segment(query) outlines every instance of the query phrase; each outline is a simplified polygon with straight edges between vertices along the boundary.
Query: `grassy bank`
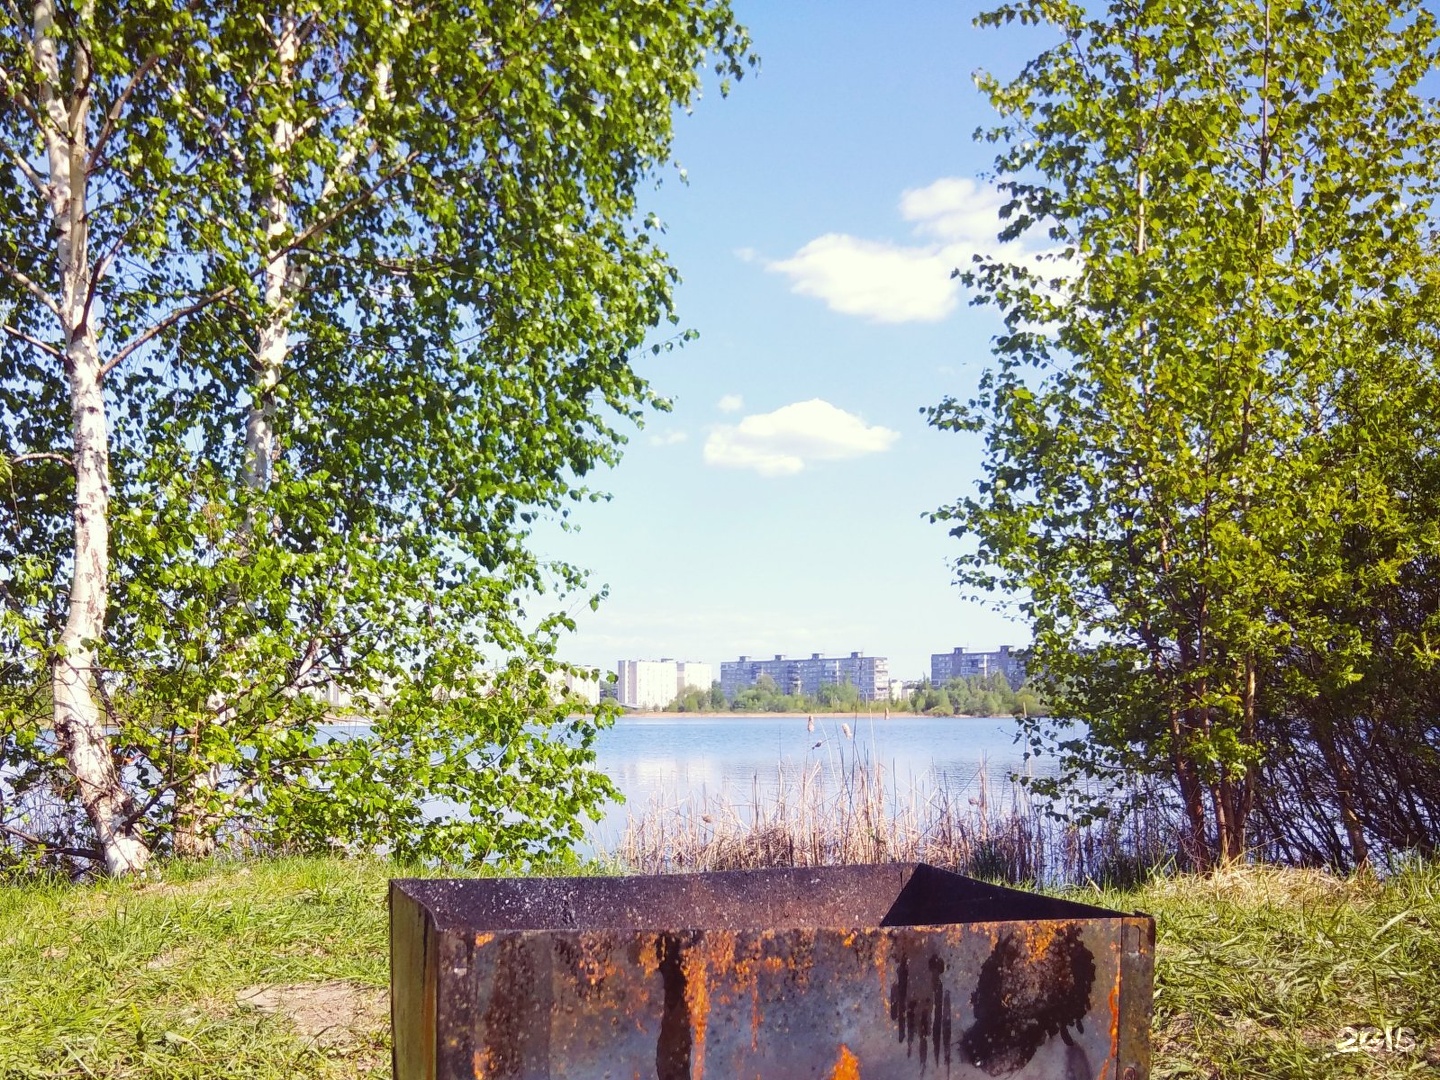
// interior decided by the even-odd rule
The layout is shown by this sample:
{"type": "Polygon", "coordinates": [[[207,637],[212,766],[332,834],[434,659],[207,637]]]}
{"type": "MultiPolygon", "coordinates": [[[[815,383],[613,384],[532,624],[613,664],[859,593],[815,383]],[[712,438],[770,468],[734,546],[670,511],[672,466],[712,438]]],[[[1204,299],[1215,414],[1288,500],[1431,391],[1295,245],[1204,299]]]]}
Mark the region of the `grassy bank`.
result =
{"type": "MultiPolygon", "coordinates": [[[[389,1070],[385,890],[392,867],[376,860],[280,860],[203,868],[167,867],[151,882],[16,887],[0,891],[0,1075],[4,1077],[243,1078],[387,1076],[389,1070]]],[[[1342,880],[1309,871],[1249,870],[1207,878],[1172,878],[1130,890],[1086,894],[1112,907],[1152,911],[1159,926],[1156,1077],[1387,1077],[1434,1075],[1440,1062],[1440,867],[1414,867],[1385,880],[1342,880]],[[1336,1053],[1348,1029],[1364,1030],[1408,1026],[1417,1048],[1336,1053]]]]}

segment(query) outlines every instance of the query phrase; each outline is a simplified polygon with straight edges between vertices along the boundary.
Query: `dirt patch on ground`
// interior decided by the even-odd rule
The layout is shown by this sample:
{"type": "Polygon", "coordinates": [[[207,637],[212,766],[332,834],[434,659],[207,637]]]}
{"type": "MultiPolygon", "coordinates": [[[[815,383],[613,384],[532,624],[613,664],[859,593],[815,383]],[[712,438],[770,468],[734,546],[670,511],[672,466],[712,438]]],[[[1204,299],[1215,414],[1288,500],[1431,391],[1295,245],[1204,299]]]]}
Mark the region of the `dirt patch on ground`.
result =
{"type": "Polygon", "coordinates": [[[371,1042],[385,1029],[389,1019],[388,993],[384,990],[345,981],[330,981],[283,985],[257,985],[237,991],[236,998],[239,1005],[263,1012],[286,1017],[299,1033],[326,1049],[346,1049],[371,1042]]]}

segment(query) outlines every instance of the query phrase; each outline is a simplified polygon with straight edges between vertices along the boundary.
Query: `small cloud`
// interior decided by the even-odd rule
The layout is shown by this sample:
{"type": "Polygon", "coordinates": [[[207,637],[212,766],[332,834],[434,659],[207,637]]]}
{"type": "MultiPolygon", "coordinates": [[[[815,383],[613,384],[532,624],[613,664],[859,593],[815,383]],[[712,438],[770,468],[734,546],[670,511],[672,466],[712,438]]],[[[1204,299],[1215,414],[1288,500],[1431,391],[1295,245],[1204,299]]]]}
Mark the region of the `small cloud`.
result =
{"type": "Polygon", "coordinates": [[[738,411],[743,408],[744,402],[742,396],[738,394],[726,394],[718,400],[716,407],[719,411],[728,413],[738,411]]]}
{"type": "MultiPolygon", "coordinates": [[[[787,259],[763,261],[766,269],[789,277],[792,291],[822,300],[832,310],[884,323],[933,322],[946,318],[958,304],[961,285],[951,271],[970,266],[975,255],[1008,257],[1015,263],[1036,266],[1047,253],[1019,241],[1002,244],[997,238],[1003,224],[998,214],[1006,198],[993,189],[968,178],[950,177],[902,193],[898,206],[901,217],[912,224],[917,243],[869,240],[842,233],[828,233],[810,241],[787,259]]],[[[1064,272],[1053,260],[1048,267],[1052,275],[1064,272]]]]}
{"type": "Polygon", "coordinates": [[[928,186],[903,191],[899,206],[901,217],[915,224],[916,232],[972,251],[998,248],[997,236],[1002,224],[999,213],[1007,198],[991,187],[983,187],[972,179],[951,177],[938,180],[928,186]]]}
{"type": "Polygon", "coordinates": [[[668,446],[675,445],[685,442],[688,438],[688,432],[676,430],[668,432],[653,434],[648,437],[648,441],[651,445],[660,446],[668,446]]]}
{"type": "Polygon", "coordinates": [[[764,476],[794,475],[813,462],[850,459],[887,450],[899,437],[898,433],[880,426],[869,426],[860,418],[818,398],[787,405],[770,413],[749,415],[736,424],[713,428],[704,447],[704,461],[715,466],[753,469],[764,476]]]}
{"type": "Polygon", "coordinates": [[[734,255],[741,261],[747,263],[751,263],[762,260],[759,253],[753,248],[747,246],[738,248],[734,250],[734,255]]]}
{"type": "Polygon", "coordinates": [[[832,310],[845,314],[864,316],[881,323],[932,322],[945,318],[956,306],[958,292],[949,275],[954,265],[937,249],[905,246],[865,240],[832,232],[809,242],[789,259],[769,262],[766,269],[789,277],[792,291],[823,300],[832,310]]]}

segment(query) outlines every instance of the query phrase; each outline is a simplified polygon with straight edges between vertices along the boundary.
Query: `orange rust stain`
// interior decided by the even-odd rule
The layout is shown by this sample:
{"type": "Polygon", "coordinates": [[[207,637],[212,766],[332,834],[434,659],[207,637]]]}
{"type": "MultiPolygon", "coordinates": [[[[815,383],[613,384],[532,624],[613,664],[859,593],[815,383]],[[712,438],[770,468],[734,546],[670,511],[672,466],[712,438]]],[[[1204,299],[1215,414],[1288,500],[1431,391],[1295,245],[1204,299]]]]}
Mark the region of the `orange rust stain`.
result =
{"type": "MultiPolygon", "coordinates": [[[[1111,1014],[1110,1034],[1111,1038],[1106,1058],[1101,1070],[1096,1076],[1102,1077],[1111,1075],[1112,1067],[1118,1053],[1120,1015],[1119,1014],[1121,985],[1120,941],[1111,941],[1112,951],[1115,958],[1115,977],[1109,992],[1108,1001],[1111,1014]]],[[[1122,923],[1122,936],[1124,931],[1122,923]]]]}
{"type": "Polygon", "coordinates": [[[659,934],[638,934],[636,938],[638,953],[638,964],[646,977],[653,977],[659,970],[659,934]]]}
{"type": "Polygon", "coordinates": [[[708,965],[705,946],[706,942],[701,941],[684,951],[681,962],[685,978],[684,993],[692,1031],[691,1050],[691,1080],[703,1080],[705,1059],[705,1045],[709,1015],[708,965]]]}
{"type": "Polygon", "coordinates": [[[1039,956],[1045,954],[1059,933],[1068,929],[1071,924],[1047,921],[1020,924],[1020,934],[1032,956],[1039,956]]]}
{"type": "Polygon", "coordinates": [[[839,1057],[830,1075],[829,1080],[860,1080],[859,1061],[846,1045],[841,1044],[839,1057]]]}
{"type": "Polygon", "coordinates": [[[478,1080],[483,1080],[487,1073],[487,1061],[488,1055],[482,1050],[475,1050],[472,1056],[472,1069],[474,1077],[478,1080]]]}
{"type": "Polygon", "coordinates": [[[1111,1014],[1111,1032],[1118,1037],[1118,1032],[1120,1019],[1119,1015],[1120,1003],[1120,981],[1118,977],[1119,966],[1117,963],[1117,977],[1111,989],[1109,996],[1109,1003],[1111,1014]]]}
{"type": "Polygon", "coordinates": [[[474,945],[477,949],[490,943],[496,936],[492,933],[477,932],[474,936],[474,945]]]}
{"type": "Polygon", "coordinates": [[[886,947],[876,947],[873,951],[873,962],[880,991],[883,995],[888,989],[888,967],[889,943],[886,943],[886,947]]]}

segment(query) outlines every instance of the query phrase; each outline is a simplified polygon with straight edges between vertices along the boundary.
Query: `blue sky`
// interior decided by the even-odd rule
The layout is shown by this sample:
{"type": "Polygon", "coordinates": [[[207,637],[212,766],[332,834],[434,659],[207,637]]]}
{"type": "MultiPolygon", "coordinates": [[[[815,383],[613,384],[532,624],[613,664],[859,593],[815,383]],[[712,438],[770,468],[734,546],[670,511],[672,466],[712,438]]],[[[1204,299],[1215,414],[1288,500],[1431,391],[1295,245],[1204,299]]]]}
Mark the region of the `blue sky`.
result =
{"type": "Polygon", "coordinates": [[[1011,72],[1041,44],[1031,32],[974,29],[972,4],[909,0],[902,4],[736,0],[737,14],[750,29],[763,66],[724,99],[713,89],[678,126],[675,153],[689,184],[668,179],[647,201],[667,225],[666,245],[684,280],[676,296],[682,326],[699,330],[699,340],[638,365],[675,407],[634,433],[619,468],[592,479],[614,498],[576,511],[577,531],[542,530],[536,537],[544,553],[585,566],[611,593],[596,613],[577,605],[578,630],[562,651],[570,661],[611,669],[619,658],[673,657],[718,662],[744,654],[866,653],[889,656],[893,677],[919,678],[931,652],[1025,643],[1025,628],[958,590],[948,563],[961,547],[924,513],[974,488],[980,441],[927,428],[920,410],[948,394],[967,397],[988,360],[995,315],[973,307],[948,272],[978,249],[994,250],[996,198],[977,181],[995,148],[971,141],[971,132],[995,118],[972,82],[971,71],[1011,72]]]}

